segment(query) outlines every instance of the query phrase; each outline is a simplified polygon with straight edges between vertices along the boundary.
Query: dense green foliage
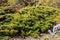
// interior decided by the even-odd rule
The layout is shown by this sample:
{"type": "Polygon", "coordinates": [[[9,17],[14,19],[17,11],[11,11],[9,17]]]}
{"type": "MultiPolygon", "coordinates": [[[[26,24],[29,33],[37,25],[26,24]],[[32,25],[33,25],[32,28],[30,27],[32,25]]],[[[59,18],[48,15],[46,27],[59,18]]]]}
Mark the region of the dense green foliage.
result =
{"type": "Polygon", "coordinates": [[[20,10],[20,12],[15,12],[14,10],[7,8],[6,10],[6,8],[2,10],[1,8],[0,11],[0,35],[5,35],[12,36],[18,34],[22,35],[23,36],[29,36],[30,35],[34,37],[37,37],[39,33],[44,32],[54,25],[55,21],[54,20],[55,16],[57,16],[60,12],[57,10],[49,7],[43,6],[33,6],[31,7],[27,7],[20,10]]]}

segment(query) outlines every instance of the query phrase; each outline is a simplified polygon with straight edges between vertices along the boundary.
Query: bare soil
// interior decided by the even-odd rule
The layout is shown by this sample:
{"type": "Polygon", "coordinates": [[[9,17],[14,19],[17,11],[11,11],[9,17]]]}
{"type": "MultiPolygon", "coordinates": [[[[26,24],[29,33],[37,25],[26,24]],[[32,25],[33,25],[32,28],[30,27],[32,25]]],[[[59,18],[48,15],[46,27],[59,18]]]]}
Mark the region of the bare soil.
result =
{"type": "Polygon", "coordinates": [[[60,40],[60,36],[56,35],[46,34],[41,33],[43,34],[39,34],[41,35],[37,38],[34,38],[30,36],[28,37],[23,38],[21,37],[14,37],[8,40],[60,40]]]}

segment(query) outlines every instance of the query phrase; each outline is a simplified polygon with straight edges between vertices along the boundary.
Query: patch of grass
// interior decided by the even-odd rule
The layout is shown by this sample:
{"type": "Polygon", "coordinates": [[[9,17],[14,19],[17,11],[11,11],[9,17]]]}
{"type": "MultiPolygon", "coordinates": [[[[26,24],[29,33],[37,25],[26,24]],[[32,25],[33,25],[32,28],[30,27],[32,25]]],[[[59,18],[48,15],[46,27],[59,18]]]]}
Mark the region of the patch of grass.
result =
{"type": "Polygon", "coordinates": [[[7,36],[0,36],[0,40],[9,40],[9,37],[7,36]]]}

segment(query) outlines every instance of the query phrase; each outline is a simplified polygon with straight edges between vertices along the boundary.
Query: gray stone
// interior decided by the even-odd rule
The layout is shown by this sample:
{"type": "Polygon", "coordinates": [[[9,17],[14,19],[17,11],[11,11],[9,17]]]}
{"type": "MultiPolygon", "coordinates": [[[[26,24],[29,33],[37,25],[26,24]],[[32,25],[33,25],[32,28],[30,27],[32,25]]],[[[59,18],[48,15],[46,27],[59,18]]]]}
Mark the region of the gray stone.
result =
{"type": "Polygon", "coordinates": [[[60,29],[60,24],[57,24],[57,25],[53,27],[53,33],[56,34],[57,34],[57,33],[60,29]]]}

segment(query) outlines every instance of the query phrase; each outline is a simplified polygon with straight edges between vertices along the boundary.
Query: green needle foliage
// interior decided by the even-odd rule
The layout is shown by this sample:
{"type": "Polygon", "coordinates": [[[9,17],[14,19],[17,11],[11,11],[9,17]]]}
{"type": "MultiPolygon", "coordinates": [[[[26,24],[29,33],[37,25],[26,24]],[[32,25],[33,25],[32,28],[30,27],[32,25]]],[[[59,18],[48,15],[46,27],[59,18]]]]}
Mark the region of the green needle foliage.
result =
{"type": "Polygon", "coordinates": [[[27,7],[22,9],[18,12],[13,11],[12,9],[6,8],[2,10],[1,8],[0,13],[0,35],[4,35],[13,36],[17,34],[20,34],[22,36],[31,36],[36,37],[40,34],[38,33],[45,32],[49,29],[49,28],[53,26],[55,22],[54,20],[57,15],[59,15],[60,11],[56,9],[45,6],[33,6],[31,7],[27,7]]]}

